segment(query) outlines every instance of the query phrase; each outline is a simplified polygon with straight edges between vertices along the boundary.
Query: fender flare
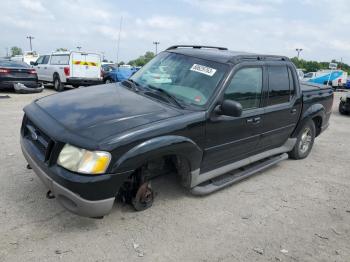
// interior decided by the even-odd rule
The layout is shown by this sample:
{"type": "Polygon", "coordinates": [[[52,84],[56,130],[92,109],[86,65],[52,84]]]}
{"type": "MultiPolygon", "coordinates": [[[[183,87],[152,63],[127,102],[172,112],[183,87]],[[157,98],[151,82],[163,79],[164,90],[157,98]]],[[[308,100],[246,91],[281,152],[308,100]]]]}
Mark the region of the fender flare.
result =
{"type": "Polygon", "coordinates": [[[132,148],[119,158],[116,162],[113,167],[114,173],[123,173],[127,172],[134,171],[149,160],[159,157],[167,155],[175,155],[184,157],[189,162],[191,171],[199,169],[202,159],[203,152],[198,146],[195,142],[188,138],[180,136],[171,135],[153,138],[145,141],[139,144],[132,148]]]}
{"type": "Polygon", "coordinates": [[[291,137],[297,137],[301,129],[307,121],[308,121],[316,117],[321,117],[323,123],[326,117],[326,114],[324,106],[321,104],[315,104],[310,107],[301,115],[300,120],[295,129],[291,137]]]}

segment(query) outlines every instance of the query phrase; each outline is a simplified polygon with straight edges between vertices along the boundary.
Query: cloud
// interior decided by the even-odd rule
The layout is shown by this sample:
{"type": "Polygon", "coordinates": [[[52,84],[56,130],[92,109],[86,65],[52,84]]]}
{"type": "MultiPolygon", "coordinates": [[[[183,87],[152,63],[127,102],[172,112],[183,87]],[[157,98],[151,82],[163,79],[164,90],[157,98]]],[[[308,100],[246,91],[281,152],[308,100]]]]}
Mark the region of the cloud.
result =
{"type": "Polygon", "coordinates": [[[275,10],[274,5],[282,3],[282,0],[270,0],[254,1],[232,0],[223,0],[219,1],[207,0],[185,0],[187,3],[207,12],[217,14],[239,13],[258,14],[262,14],[270,11],[275,10]]]}
{"type": "Polygon", "coordinates": [[[303,0],[288,1],[284,0],[192,0],[172,1],[166,0],[158,2],[148,1],[140,1],[134,4],[127,3],[123,1],[101,0],[97,2],[92,0],[64,0],[56,1],[34,0],[19,0],[15,6],[11,0],[2,0],[2,13],[0,21],[0,56],[4,53],[5,48],[16,45],[26,50],[29,46],[26,36],[30,34],[34,36],[33,46],[40,53],[47,53],[59,47],[74,49],[78,45],[82,46],[84,50],[99,52],[104,51],[109,59],[115,60],[120,19],[123,15],[123,22],[119,54],[122,60],[126,61],[131,60],[149,50],[154,50],[153,41],[160,41],[159,49],[164,49],[171,45],[178,44],[197,44],[225,46],[233,50],[277,54],[292,56],[296,54],[295,47],[303,47],[302,57],[315,60],[329,60],[343,56],[350,63],[350,37],[346,34],[346,30],[350,24],[350,6],[346,0],[321,0],[317,1],[303,0]]]}

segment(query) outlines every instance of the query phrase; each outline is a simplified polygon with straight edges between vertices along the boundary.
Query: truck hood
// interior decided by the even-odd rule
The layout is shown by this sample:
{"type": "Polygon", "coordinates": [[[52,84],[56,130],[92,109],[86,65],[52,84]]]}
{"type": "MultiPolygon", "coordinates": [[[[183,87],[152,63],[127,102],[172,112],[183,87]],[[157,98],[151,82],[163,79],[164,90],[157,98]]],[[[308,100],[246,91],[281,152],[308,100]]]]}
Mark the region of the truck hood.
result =
{"type": "Polygon", "coordinates": [[[181,113],[176,109],[145,97],[127,89],[119,84],[112,84],[102,85],[78,89],[53,95],[37,100],[36,104],[49,115],[67,129],[72,132],[93,140],[98,141],[136,127],[164,119],[177,116],[181,113]]]}

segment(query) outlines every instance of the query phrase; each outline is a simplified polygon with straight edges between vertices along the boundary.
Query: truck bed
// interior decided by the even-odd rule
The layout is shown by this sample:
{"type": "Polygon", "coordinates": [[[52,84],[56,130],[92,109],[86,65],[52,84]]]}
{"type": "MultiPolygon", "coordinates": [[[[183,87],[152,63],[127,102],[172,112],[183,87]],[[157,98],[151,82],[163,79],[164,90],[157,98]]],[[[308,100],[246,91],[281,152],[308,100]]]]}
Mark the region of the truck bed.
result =
{"type": "Polygon", "coordinates": [[[314,83],[306,82],[301,82],[300,85],[302,93],[307,93],[315,91],[324,91],[328,92],[328,91],[332,90],[332,88],[328,86],[314,83]]]}

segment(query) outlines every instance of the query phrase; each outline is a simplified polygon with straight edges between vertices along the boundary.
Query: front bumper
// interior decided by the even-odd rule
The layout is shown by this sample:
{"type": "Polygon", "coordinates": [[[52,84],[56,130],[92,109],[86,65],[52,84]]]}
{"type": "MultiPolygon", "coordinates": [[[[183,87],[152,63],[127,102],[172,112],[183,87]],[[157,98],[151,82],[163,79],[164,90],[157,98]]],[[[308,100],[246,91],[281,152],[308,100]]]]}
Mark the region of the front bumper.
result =
{"type": "Polygon", "coordinates": [[[59,184],[50,177],[39,165],[33,158],[28,151],[25,145],[22,136],[21,139],[21,147],[23,154],[27,161],[34,171],[46,186],[53,194],[61,205],[68,210],[78,215],[88,217],[100,217],[108,214],[111,210],[115,201],[115,197],[99,200],[88,200],[83,198],[70,190],[59,184]]]}
{"type": "Polygon", "coordinates": [[[66,84],[76,86],[85,86],[98,85],[103,83],[103,80],[101,79],[96,79],[78,78],[67,78],[66,80],[66,84]]]}

